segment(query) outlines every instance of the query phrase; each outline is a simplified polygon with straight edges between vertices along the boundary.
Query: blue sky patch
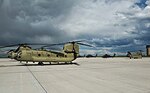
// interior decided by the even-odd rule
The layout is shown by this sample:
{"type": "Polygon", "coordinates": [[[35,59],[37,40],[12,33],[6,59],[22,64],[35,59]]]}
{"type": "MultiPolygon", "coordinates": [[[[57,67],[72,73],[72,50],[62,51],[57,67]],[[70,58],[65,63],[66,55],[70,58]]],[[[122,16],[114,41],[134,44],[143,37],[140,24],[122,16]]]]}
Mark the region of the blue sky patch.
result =
{"type": "Polygon", "coordinates": [[[140,2],[136,3],[135,4],[141,8],[143,9],[147,6],[146,1],[148,0],[140,0],[140,2]]]}

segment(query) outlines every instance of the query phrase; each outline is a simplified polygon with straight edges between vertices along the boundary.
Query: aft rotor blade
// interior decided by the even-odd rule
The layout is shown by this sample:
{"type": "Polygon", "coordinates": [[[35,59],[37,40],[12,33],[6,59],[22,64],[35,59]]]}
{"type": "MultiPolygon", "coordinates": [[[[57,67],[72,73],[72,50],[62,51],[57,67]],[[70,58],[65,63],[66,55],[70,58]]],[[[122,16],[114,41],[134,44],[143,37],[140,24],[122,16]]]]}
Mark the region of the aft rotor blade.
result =
{"type": "Polygon", "coordinates": [[[87,41],[85,40],[74,40],[76,41],[65,42],[68,43],[77,43],[87,41]]]}
{"type": "MultiPolygon", "coordinates": [[[[81,43],[79,42],[83,42],[83,40],[79,40],[77,41],[73,41],[61,43],[53,44],[49,44],[45,46],[44,46],[41,48],[48,47],[58,45],[63,45],[69,43],[75,43],[86,46],[90,47],[94,47],[94,46],[87,44],[81,43]]],[[[85,40],[84,39],[84,41],[85,41],[85,40]]]]}
{"type": "Polygon", "coordinates": [[[77,44],[90,47],[94,47],[94,46],[87,44],[81,43],[77,43],[77,44]]]}
{"type": "Polygon", "coordinates": [[[56,44],[49,44],[41,47],[41,48],[53,46],[60,45],[64,45],[66,43],[60,43],[56,44]]]}

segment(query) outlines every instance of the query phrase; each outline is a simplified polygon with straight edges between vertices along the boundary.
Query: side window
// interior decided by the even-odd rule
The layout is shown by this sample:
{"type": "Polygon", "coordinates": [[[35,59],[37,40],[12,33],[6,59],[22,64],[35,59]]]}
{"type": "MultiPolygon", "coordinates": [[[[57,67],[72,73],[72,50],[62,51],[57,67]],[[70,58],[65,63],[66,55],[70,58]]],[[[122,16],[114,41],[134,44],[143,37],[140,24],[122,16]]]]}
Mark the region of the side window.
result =
{"type": "Polygon", "coordinates": [[[50,57],[50,54],[47,54],[47,57],[50,57]]]}
{"type": "Polygon", "coordinates": [[[39,58],[41,55],[42,54],[38,54],[39,58]]]}

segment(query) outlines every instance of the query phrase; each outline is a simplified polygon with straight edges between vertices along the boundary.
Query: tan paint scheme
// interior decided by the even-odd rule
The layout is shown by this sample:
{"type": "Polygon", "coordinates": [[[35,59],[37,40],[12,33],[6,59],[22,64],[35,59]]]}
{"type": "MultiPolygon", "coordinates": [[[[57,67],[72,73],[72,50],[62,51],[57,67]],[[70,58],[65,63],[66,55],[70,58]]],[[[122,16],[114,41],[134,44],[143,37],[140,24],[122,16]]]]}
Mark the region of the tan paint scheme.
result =
{"type": "Polygon", "coordinates": [[[131,57],[135,59],[141,59],[142,57],[142,52],[140,51],[136,51],[138,52],[131,52],[131,57]]]}
{"type": "Polygon", "coordinates": [[[70,62],[74,60],[75,60],[79,53],[79,45],[75,44],[77,43],[73,44],[69,43],[70,44],[65,44],[63,50],[61,52],[57,52],[44,50],[40,50],[26,49],[20,50],[17,55],[16,60],[21,61],[37,62],[70,62]],[[75,53],[72,51],[75,50],[75,53]]]}
{"type": "Polygon", "coordinates": [[[17,55],[18,54],[13,51],[9,51],[11,52],[8,52],[8,57],[12,59],[14,59],[17,55]]]}
{"type": "Polygon", "coordinates": [[[27,46],[21,46],[19,47],[15,50],[10,51],[7,53],[9,58],[14,59],[17,57],[18,52],[22,51],[23,50],[31,50],[31,48],[27,46]],[[16,51],[17,51],[17,52],[16,53],[16,51]]]}

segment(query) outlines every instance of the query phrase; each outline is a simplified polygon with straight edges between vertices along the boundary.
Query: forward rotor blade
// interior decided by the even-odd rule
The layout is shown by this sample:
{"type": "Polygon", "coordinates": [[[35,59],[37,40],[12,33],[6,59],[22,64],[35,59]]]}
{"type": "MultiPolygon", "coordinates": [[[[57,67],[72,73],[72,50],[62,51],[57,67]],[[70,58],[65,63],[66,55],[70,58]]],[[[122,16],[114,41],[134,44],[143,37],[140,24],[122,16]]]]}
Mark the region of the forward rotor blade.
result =
{"type": "Polygon", "coordinates": [[[53,44],[49,44],[37,43],[22,43],[20,44],[15,44],[3,46],[0,46],[0,48],[12,47],[25,45],[51,45],[53,44]]]}
{"type": "Polygon", "coordinates": [[[0,46],[0,48],[12,47],[19,46],[19,44],[12,44],[12,45],[0,46]]]}
{"type": "Polygon", "coordinates": [[[25,43],[23,44],[21,45],[50,45],[50,44],[38,43],[25,43]]]}

